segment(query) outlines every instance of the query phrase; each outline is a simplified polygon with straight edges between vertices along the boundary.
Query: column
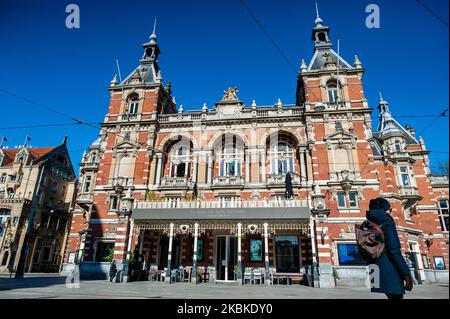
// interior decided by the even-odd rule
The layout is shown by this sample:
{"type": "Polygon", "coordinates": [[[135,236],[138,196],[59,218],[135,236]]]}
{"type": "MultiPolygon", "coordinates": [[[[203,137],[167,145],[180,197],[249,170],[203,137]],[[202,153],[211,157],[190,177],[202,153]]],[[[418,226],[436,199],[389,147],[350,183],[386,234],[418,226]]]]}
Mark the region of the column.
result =
{"type": "Polygon", "coordinates": [[[300,183],[302,184],[306,184],[307,178],[305,162],[305,155],[304,153],[305,151],[302,146],[302,148],[299,148],[299,152],[300,168],[300,179],[301,177],[300,183]]]}
{"type": "Polygon", "coordinates": [[[200,224],[196,223],[194,225],[194,241],[193,256],[193,260],[191,278],[191,282],[195,284],[196,282],[197,284],[197,266],[198,246],[198,229],[199,225],[200,224]]]}
{"type": "Polygon", "coordinates": [[[310,226],[311,246],[312,258],[313,264],[311,270],[311,278],[313,281],[313,286],[315,287],[319,287],[318,266],[317,252],[316,241],[315,233],[314,220],[312,217],[310,220],[309,228],[310,226]]]}
{"type": "Polygon", "coordinates": [[[192,180],[194,184],[197,183],[197,178],[198,172],[197,174],[198,166],[198,155],[196,152],[193,156],[193,173],[192,180]]]}
{"type": "Polygon", "coordinates": [[[243,224],[239,223],[236,225],[238,226],[237,233],[237,279],[238,285],[242,285],[242,253],[241,251],[242,247],[241,243],[242,233],[242,225],[243,224]]]}
{"type": "Polygon", "coordinates": [[[246,151],[245,162],[246,167],[245,178],[245,183],[248,184],[249,184],[250,180],[250,169],[251,155],[249,150],[246,151]]]}
{"type": "Polygon", "coordinates": [[[143,246],[145,230],[140,230],[140,234],[139,251],[139,261],[142,262],[142,268],[144,271],[145,267],[145,263],[144,259],[142,255],[143,251],[143,246]]]}
{"type": "Polygon", "coordinates": [[[155,183],[158,187],[159,186],[161,181],[162,165],[162,161],[163,157],[162,154],[159,153],[155,156],[157,156],[157,160],[156,177],[155,183]]]}
{"type": "Polygon", "coordinates": [[[262,150],[260,154],[261,156],[261,182],[264,183],[266,182],[266,157],[265,150],[262,150]]]}
{"type": "Polygon", "coordinates": [[[169,240],[168,255],[167,269],[166,272],[165,283],[171,283],[171,265],[172,253],[173,237],[174,229],[174,225],[175,224],[171,223],[170,224],[169,240]]]}
{"type": "Polygon", "coordinates": [[[131,232],[128,218],[119,218],[117,226],[116,235],[113,259],[117,260],[117,270],[121,272],[117,274],[115,281],[122,282],[127,282],[128,278],[128,262],[127,258],[128,254],[127,248],[127,239],[129,235],[129,232],[131,232]]]}
{"type": "Polygon", "coordinates": [[[213,167],[213,157],[212,152],[209,152],[208,155],[208,162],[207,179],[207,183],[210,187],[212,185],[212,181],[213,167]]]}
{"type": "Polygon", "coordinates": [[[270,267],[269,260],[268,241],[268,224],[266,223],[264,223],[264,248],[265,254],[264,252],[265,258],[265,272],[264,281],[266,285],[270,285],[270,267]]]}

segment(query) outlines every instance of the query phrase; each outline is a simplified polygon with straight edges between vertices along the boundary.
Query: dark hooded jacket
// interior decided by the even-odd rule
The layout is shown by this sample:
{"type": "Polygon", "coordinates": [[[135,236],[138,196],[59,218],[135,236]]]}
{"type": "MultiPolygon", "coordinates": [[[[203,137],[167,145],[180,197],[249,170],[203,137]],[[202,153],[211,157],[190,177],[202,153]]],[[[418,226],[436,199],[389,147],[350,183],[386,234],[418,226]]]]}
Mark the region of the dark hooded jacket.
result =
{"type": "Polygon", "coordinates": [[[372,292],[377,292],[391,294],[404,294],[404,277],[410,275],[410,270],[406,262],[401,253],[401,247],[396,228],[395,222],[391,216],[382,209],[372,209],[366,213],[366,218],[380,226],[384,234],[385,240],[385,249],[375,263],[379,268],[379,286],[372,288],[372,292]]]}

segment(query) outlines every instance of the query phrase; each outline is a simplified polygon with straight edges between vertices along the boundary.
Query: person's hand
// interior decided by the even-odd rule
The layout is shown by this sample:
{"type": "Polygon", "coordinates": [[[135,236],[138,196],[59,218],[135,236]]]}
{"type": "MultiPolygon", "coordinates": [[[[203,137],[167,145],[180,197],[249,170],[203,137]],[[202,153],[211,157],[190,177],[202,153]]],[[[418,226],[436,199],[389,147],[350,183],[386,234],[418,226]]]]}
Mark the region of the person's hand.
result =
{"type": "Polygon", "coordinates": [[[413,281],[411,276],[405,276],[404,281],[405,279],[405,285],[404,287],[406,291],[411,291],[413,288],[413,281]]]}

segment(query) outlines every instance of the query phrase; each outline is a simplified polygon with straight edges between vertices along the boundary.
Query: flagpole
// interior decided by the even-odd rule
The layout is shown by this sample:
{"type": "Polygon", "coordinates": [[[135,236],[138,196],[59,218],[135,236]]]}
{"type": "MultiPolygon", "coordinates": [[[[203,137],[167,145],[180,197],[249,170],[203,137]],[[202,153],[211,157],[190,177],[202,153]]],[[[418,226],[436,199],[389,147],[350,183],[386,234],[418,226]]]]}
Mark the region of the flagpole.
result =
{"type": "Polygon", "coordinates": [[[338,91],[337,89],[338,97],[338,105],[339,107],[340,99],[340,91],[341,87],[339,78],[339,74],[340,58],[340,40],[338,37],[337,44],[337,85],[338,91]]]}
{"type": "Polygon", "coordinates": [[[27,145],[27,141],[31,141],[31,139],[27,134],[25,140],[23,147],[24,149],[27,145]]]}

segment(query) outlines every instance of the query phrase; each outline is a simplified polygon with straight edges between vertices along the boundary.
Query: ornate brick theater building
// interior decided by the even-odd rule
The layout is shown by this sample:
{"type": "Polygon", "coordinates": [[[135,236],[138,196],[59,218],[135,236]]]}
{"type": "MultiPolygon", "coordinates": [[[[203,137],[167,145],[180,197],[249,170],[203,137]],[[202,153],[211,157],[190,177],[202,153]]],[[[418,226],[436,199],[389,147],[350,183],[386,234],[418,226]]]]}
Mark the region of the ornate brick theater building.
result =
{"type": "Polygon", "coordinates": [[[80,183],[66,253],[65,270],[80,264],[82,276],[107,274],[110,260],[115,259],[123,271],[118,278],[124,281],[145,278],[149,280],[231,282],[244,283],[262,281],[266,283],[299,281],[320,287],[332,287],[336,285],[364,285],[368,271],[356,250],[354,224],[364,220],[370,199],[381,196],[391,201],[403,252],[418,282],[448,281],[448,178],[432,176],[425,142],[409,127],[400,126],[393,115],[404,106],[391,106],[381,97],[378,105],[379,125],[373,128],[371,115],[373,111],[365,97],[362,80],[365,71],[356,55],[352,65],[333,50],[328,28],[318,16],[312,31],[314,55],[308,64],[303,60],[298,74],[295,104],[285,104],[279,99],[273,106],[245,105],[238,97],[238,90],[232,87],[225,91],[222,99],[211,108],[205,104],[196,111],[185,112],[172,96],[170,81],[164,85],[158,61],[160,52],[155,31],[143,46],[144,52],[135,70],[121,82],[115,76],[109,88],[110,102],[98,139],[93,142],[83,156],[80,167],[80,183]]]}

